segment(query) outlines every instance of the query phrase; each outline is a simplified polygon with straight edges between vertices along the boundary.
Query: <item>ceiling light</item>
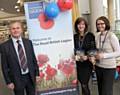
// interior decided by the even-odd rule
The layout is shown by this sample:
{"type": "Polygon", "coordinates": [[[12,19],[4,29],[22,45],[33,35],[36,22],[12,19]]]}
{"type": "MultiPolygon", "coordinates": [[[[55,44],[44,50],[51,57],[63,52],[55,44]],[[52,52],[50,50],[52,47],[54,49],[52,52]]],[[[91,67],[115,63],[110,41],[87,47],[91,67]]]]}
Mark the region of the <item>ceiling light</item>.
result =
{"type": "Polygon", "coordinates": [[[18,0],[17,3],[20,3],[22,1],[18,0]]]}
{"type": "Polygon", "coordinates": [[[1,11],[4,11],[4,8],[0,8],[1,11]]]}
{"type": "Polygon", "coordinates": [[[20,12],[20,9],[18,9],[15,11],[20,12]]]}
{"type": "Polygon", "coordinates": [[[16,9],[20,7],[16,5],[14,8],[16,9]]]}

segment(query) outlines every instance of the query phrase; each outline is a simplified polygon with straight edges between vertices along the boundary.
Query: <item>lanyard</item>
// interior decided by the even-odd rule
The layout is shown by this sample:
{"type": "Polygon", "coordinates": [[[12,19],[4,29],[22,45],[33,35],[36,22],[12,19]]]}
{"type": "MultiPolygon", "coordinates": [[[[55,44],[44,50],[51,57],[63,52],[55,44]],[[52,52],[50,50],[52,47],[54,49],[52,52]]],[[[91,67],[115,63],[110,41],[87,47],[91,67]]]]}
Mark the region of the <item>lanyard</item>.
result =
{"type": "Polygon", "coordinates": [[[84,42],[85,37],[88,32],[86,32],[83,37],[81,41],[80,36],[79,38],[78,45],[80,50],[81,50],[84,42]]]}
{"type": "Polygon", "coordinates": [[[104,44],[108,33],[108,30],[104,37],[104,39],[105,40],[101,41],[101,35],[100,33],[99,44],[99,48],[102,49],[103,49],[104,44]],[[102,45],[101,43],[102,41],[102,45]]]}
{"type": "Polygon", "coordinates": [[[83,43],[84,38],[83,37],[81,41],[80,37],[78,43],[79,49],[82,49],[83,43]]]}

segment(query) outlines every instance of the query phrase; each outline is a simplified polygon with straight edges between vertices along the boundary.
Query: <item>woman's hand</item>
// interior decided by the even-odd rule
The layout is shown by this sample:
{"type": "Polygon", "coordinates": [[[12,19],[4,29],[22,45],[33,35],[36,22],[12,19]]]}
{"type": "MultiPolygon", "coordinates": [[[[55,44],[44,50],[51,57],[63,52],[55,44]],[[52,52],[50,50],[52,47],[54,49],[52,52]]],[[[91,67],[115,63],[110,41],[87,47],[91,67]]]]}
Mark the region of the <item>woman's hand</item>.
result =
{"type": "Polygon", "coordinates": [[[82,56],[79,58],[83,61],[85,61],[89,58],[86,56],[82,56]]]}
{"type": "Polygon", "coordinates": [[[100,52],[96,54],[95,58],[98,60],[102,59],[103,57],[104,59],[104,56],[102,52],[100,52]]]}
{"type": "Polygon", "coordinates": [[[75,59],[76,61],[80,61],[80,56],[76,55],[75,54],[75,59]]]}
{"type": "Polygon", "coordinates": [[[94,66],[96,62],[96,58],[94,56],[90,56],[92,57],[89,57],[89,60],[94,66]]]}
{"type": "Polygon", "coordinates": [[[75,55],[75,60],[78,61],[84,61],[88,59],[88,57],[87,56],[83,56],[75,55]]]}

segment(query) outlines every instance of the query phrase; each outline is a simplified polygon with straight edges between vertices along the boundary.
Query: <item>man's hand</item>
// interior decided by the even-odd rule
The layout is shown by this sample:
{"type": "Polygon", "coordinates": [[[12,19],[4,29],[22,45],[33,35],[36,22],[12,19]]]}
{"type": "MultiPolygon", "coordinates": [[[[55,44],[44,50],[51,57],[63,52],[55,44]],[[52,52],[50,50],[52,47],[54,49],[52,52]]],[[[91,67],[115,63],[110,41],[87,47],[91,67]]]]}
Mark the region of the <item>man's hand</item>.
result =
{"type": "Polygon", "coordinates": [[[40,77],[38,76],[36,76],[36,82],[39,82],[40,81],[40,77]]]}
{"type": "Polygon", "coordinates": [[[7,85],[8,88],[12,90],[14,90],[15,87],[13,83],[11,83],[7,85]]]}

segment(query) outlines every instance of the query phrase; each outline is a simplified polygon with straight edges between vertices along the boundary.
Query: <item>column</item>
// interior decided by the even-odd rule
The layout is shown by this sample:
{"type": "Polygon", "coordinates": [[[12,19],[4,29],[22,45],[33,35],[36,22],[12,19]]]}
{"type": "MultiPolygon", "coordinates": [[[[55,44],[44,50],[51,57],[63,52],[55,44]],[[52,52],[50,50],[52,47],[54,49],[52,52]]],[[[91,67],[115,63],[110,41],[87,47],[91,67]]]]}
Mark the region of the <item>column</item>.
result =
{"type": "Polygon", "coordinates": [[[94,32],[95,34],[96,30],[96,20],[99,16],[103,16],[104,14],[103,9],[104,11],[103,6],[103,0],[91,0],[90,5],[90,10],[91,8],[90,12],[91,16],[91,21],[90,19],[91,23],[90,21],[91,32],[94,32]]]}
{"type": "Polygon", "coordinates": [[[116,17],[115,26],[115,30],[120,31],[120,0],[115,0],[116,2],[115,1],[116,13],[116,17]]]}
{"type": "Polygon", "coordinates": [[[120,20],[120,0],[116,0],[116,19],[119,20],[120,20]]]}
{"type": "Polygon", "coordinates": [[[115,22],[115,14],[114,10],[115,12],[114,7],[114,0],[107,0],[108,2],[107,1],[108,5],[108,18],[110,22],[112,30],[114,30],[115,22]]]}

